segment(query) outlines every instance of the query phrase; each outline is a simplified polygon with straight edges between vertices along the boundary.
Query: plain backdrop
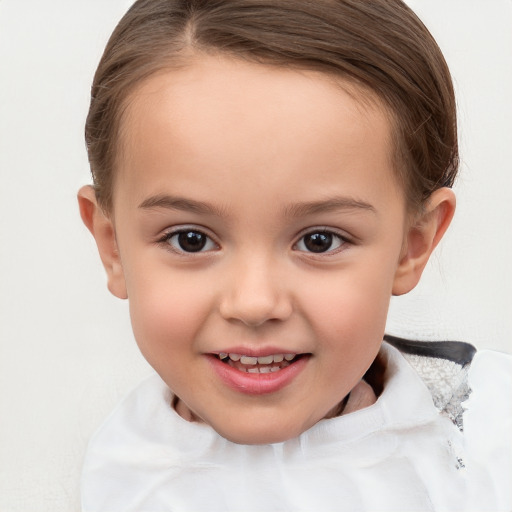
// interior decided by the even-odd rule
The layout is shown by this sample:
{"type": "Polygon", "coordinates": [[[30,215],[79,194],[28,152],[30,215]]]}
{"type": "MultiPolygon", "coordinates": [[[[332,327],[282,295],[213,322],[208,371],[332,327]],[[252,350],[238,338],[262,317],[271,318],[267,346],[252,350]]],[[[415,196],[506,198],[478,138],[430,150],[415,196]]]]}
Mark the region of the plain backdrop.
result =
{"type": "MultiPolygon", "coordinates": [[[[80,185],[91,182],[82,135],[92,77],[109,34],[132,1],[128,0],[0,0],[0,511],[5,512],[67,512],[79,510],[79,473],[87,440],[123,394],[151,370],[139,354],[130,329],[127,304],[109,295],[93,241],[79,219],[75,195],[80,185]]],[[[388,327],[390,333],[429,340],[452,339],[469,341],[479,347],[512,352],[512,167],[512,0],[409,0],[436,37],[452,70],[458,95],[462,159],[461,176],[457,184],[458,208],[454,223],[427,270],[420,286],[407,297],[393,299],[388,327]]]]}

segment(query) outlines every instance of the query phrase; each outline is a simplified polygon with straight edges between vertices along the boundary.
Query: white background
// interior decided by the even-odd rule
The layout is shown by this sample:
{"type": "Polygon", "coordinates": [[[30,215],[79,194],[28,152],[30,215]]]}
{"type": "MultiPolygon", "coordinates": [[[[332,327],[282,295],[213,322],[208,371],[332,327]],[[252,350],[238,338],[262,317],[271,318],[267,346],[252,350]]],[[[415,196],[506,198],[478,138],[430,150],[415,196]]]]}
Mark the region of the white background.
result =
{"type": "MultiPolygon", "coordinates": [[[[83,140],[83,127],[93,73],[109,34],[131,0],[0,0],[0,511],[59,512],[78,510],[79,472],[87,440],[117,400],[150,370],[138,352],[130,330],[127,305],[109,295],[93,241],[80,222],[75,197],[79,185],[90,182],[83,140]]],[[[512,133],[512,0],[409,0],[441,45],[454,76],[459,103],[462,167],[457,187],[458,209],[452,228],[429,267],[421,285],[407,297],[393,299],[388,329],[389,333],[425,339],[455,339],[469,341],[481,348],[492,348],[512,352],[512,133]]]]}

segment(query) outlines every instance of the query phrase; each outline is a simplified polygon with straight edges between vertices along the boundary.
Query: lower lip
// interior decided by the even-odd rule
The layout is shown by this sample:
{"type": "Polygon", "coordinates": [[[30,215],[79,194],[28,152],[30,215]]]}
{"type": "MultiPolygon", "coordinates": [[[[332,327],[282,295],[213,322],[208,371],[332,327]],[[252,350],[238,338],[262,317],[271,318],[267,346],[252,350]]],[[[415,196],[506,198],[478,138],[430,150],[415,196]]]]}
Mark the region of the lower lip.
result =
{"type": "Polygon", "coordinates": [[[236,391],[250,395],[263,395],[277,392],[292,382],[304,369],[308,361],[310,356],[304,355],[293,363],[277,372],[261,374],[259,373],[246,373],[232,367],[225,363],[220,361],[216,356],[207,356],[214,370],[223,382],[228,386],[236,391]]]}

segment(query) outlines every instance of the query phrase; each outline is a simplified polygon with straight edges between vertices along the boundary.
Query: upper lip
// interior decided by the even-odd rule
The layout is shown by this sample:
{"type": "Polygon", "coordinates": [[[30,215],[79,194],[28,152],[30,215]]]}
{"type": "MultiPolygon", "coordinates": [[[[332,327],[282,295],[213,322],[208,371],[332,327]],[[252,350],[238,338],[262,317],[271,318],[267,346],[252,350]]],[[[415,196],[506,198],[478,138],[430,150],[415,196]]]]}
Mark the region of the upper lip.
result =
{"type": "Polygon", "coordinates": [[[263,357],[272,355],[287,354],[291,354],[298,355],[306,353],[300,350],[298,351],[290,348],[276,347],[246,347],[238,346],[210,352],[215,355],[218,355],[222,353],[231,354],[237,354],[245,356],[254,357],[263,357]]]}

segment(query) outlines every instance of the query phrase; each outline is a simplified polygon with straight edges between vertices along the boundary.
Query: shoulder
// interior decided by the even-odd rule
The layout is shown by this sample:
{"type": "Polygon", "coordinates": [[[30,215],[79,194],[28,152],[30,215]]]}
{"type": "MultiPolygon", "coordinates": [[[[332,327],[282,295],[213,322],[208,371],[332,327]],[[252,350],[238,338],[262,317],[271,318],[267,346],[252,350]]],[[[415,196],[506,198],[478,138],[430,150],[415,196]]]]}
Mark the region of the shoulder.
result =
{"type": "Polygon", "coordinates": [[[491,481],[503,510],[510,510],[512,506],[512,492],[509,487],[512,477],[512,355],[484,350],[476,354],[469,372],[469,383],[471,390],[469,398],[464,404],[464,437],[468,456],[478,463],[485,471],[491,481]]]}
{"type": "Polygon", "coordinates": [[[418,342],[394,338],[387,341],[397,349],[421,378],[432,395],[432,401],[441,415],[450,418],[460,431],[460,467],[464,472],[467,482],[472,482],[468,487],[469,503],[480,503],[479,489],[484,494],[490,491],[497,504],[496,510],[512,510],[512,493],[510,486],[512,475],[512,355],[488,350],[478,351],[469,344],[454,342],[418,342]]]}
{"type": "Polygon", "coordinates": [[[512,474],[512,355],[488,350],[477,351],[474,347],[466,343],[450,342],[420,342],[391,338],[388,342],[400,351],[402,355],[422,379],[432,395],[433,403],[441,414],[448,417],[461,431],[460,461],[468,482],[469,502],[479,503],[479,491],[491,492],[497,504],[496,510],[512,510],[512,494],[510,487],[512,474]]]}
{"type": "Polygon", "coordinates": [[[472,447],[480,452],[489,454],[490,451],[508,449],[508,454],[512,456],[512,355],[485,350],[476,353],[469,372],[468,380],[471,391],[469,398],[464,404],[465,436],[472,447]]]}
{"type": "Polygon", "coordinates": [[[133,510],[128,504],[132,497],[132,487],[146,487],[148,475],[152,474],[148,465],[149,460],[157,467],[168,463],[169,449],[161,449],[168,444],[169,430],[173,430],[172,425],[174,413],[170,405],[173,395],[158,375],[152,374],[126,395],[111,413],[90,440],[83,466],[81,482],[82,511],[119,510],[133,510]]]}
{"type": "Polygon", "coordinates": [[[500,424],[512,422],[512,403],[510,399],[512,392],[512,355],[489,350],[477,351],[475,347],[467,343],[450,341],[428,342],[408,340],[386,335],[385,341],[397,349],[422,379],[431,393],[434,403],[439,410],[444,413],[462,430],[466,430],[466,422],[471,422],[470,430],[475,423],[488,421],[484,418],[500,417],[500,424]]]}
{"type": "MultiPolygon", "coordinates": [[[[501,391],[499,384],[512,384],[512,354],[488,350],[481,350],[476,353],[471,364],[470,375],[470,379],[475,386],[485,386],[490,382],[496,384],[501,391]]],[[[510,392],[510,387],[504,390],[510,392]]]]}
{"type": "Polygon", "coordinates": [[[96,468],[110,466],[121,458],[136,457],[132,447],[144,445],[153,438],[158,436],[161,424],[167,414],[167,406],[170,393],[163,382],[156,374],[152,374],[141,382],[122,399],[104,421],[89,441],[83,469],[83,478],[95,473],[96,468]],[[147,423],[147,418],[152,418],[155,420],[147,423]]]}

